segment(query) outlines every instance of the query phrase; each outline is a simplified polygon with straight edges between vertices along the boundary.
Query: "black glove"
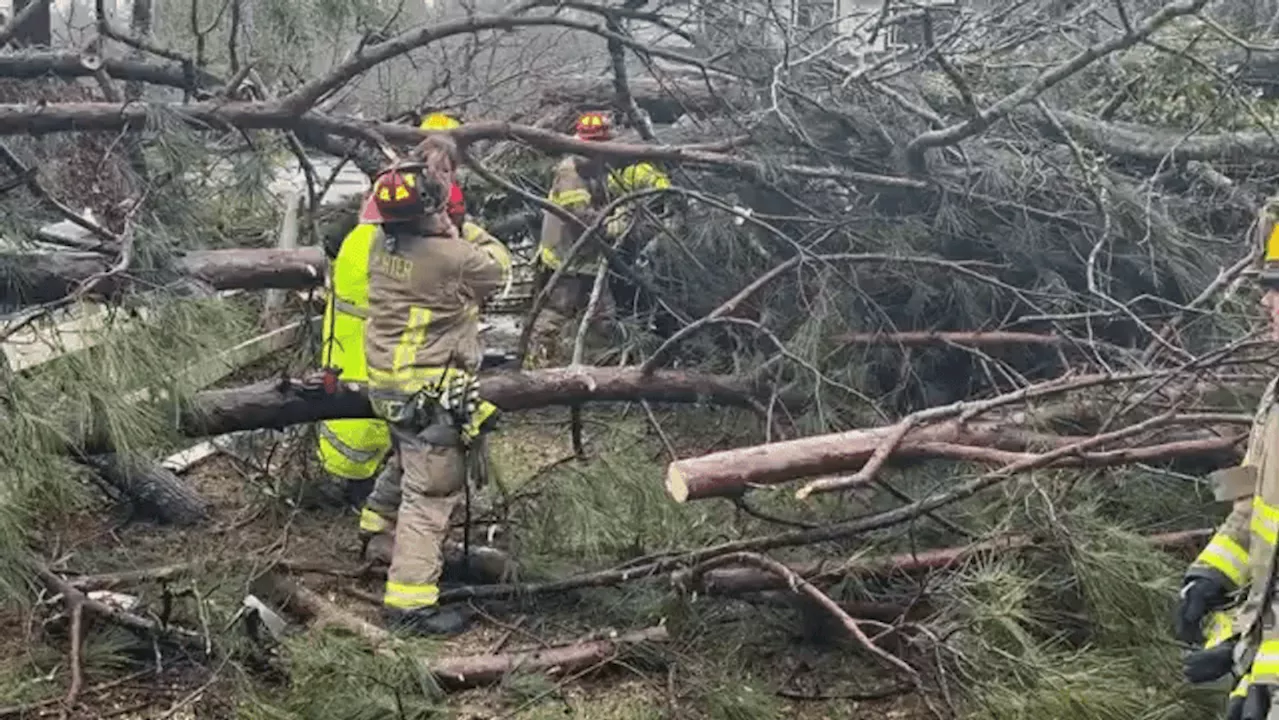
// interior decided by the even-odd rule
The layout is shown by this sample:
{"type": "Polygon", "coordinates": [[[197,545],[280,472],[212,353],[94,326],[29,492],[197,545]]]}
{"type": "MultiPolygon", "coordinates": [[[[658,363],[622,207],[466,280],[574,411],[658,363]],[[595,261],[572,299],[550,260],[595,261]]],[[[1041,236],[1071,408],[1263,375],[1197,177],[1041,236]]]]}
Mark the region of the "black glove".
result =
{"type": "Polygon", "coordinates": [[[1198,646],[1203,644],[1205,640],[1202,625],[1205,617],[1212,611],[1223,607],[1227,602],[1228,590],[1220,579],[1207,576],[1195,576],[1188,579],[1180,593],[1180,599],[1175,612],[1175,634],[1178,639],[1191,645],[1198,646]]]}
{"type": "Polygon", "coordinates": [[[1227,720],[1266,720],[1275,696],[1276,686],[1268,684],[1255,683],[1248,686],[1246,694],[1242,696],[1233,695],[1228,706],[1227,720]]]}
{"type": "Polygon", "coordinates": [[[1211,647],[1191,652],[1184,657],[1183,664],[1184,677],[1188,683],[1194,684],[1212,682],[1230,673],[1233,666],[1233,652],[1237,638],[1234,637],[1211,647]]]}

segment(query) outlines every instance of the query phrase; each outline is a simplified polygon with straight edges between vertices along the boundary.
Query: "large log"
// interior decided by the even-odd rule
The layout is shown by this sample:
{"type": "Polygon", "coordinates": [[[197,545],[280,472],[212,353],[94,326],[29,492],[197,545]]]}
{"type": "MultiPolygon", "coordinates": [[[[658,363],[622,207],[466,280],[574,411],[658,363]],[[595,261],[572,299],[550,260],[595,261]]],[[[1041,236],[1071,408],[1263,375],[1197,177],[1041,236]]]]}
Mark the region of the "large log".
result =
{"type": "MultiPolygon", "coordinates": [[[[769,387],[745,378],[678,371],[661,371],[646,375],[633,367],[607,368],[586,366],[529,371],[495,371],[480,374],[480,394],[505,411],[527,410],[557,405],[571,405],[589,402],[647,401],[665,403],[704,403],[742,407],[748,407],[769,395],[769,387]]],[[[261,428],[278,428],[330,419],[374,417],[363,386],[341,382],[333,395],[325,394],[319,387],[311,388],[296,380],[276,381],[198,393],[191,397],[178,414],[178,431],[193,438],[261,428]]],[[[107,438],[97,437],[81,448],[67,447],[68,452],[89,453],[109,452],[112,448],[107,438]]],[[[797,406],[802,402],[795,398],[782,398],[784,404],[797,406]]]]}
{"type": "Polygon", "coordinates": [[[192,76],[188,78],[182,67],[176,63],[166,64],[150,63],[129,59],[88,56],[77,52],[31,50],[0,55],[0,78],[15,79],[35,79],[53,76],[65,78],[92,77],[99,66],[112,78],[148,83],[177,88],[187,88],[193,84],[200,87],[211,87],[222,84],[220,79],[201,69],[192,69],[192,76]]]}
{"type": "MultiPolygon", "coordinates": [[[[752,485],[772,485],[806,477],[853,472],[861,468],[896,429],[890,426],[802,438],[788,441],[722,451],[670,463],[666,477],[667,491],[676,502],[739,495],[752,485]]],[[[951,421],[912,428],[890,452],[893,459],[945,458],[1005,466],[1031,457],[1026,451],[1068,444],[1081,438],[1042,436],[994,423],[962,423],[951,421]]],[[[1174,441],[1145,447],[1083,453],[1059,460],[1053,467],[1086,466],[1097,467],[1216,454],[1231,458],[1239,435],[1174,441]]]]}
{"type": "Polygon", "coordinates": [[[87,459],[86,463],[133,504],[135,513],[152,518],[161,523],[185,526],[196,524],[208,518],[209,503],[172,471],[137,455],[113,453],[87,459]]]}
{"type": "MultiPolygon", "coordinates": [[[[105,296],[120,292],[133,283],[144,282],[150,286],[182,278],[198,280],[217,289],[303,289],[318,286],[323,280],[327,260],[319,247],[305,247],[290,250],[268,249],[237,249],[193,251],[177,257],[168,264],[137,269],[104,279],[96,290],[105,296]]],[[[75,290],[81,282],[107,271],[115,259],[97,253],[68,252],[64,253],[0,253],[0,305],[22,306],[57,300],[75,290]]]]}

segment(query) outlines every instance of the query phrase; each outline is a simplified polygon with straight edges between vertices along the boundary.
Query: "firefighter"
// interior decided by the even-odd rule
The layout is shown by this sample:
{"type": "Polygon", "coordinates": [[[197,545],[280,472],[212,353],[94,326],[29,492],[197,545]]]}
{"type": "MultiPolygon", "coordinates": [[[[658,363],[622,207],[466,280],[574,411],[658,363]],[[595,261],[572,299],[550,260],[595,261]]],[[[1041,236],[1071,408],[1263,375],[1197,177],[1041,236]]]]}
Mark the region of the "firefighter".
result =
{"type": "Polygon", "coordinates": [[[384,591],[384,616],[391,627],[421,634],[452,634],[464,630],[467,619],[454,608],[438,606],[443,544],[453,511],[464,494],[473,460],[482,454],[472,451],[497,415],[494,406],[479,399],[475,375],[480,361],[479,312],[480,302],[502,284],[507,253],[495,240],[475,245],[463,239],[445,211],[457,163],[451,143],[426,140],[420,150],[422,164],[393,166],[378,176],[371,195],[382,221],[382,231],[370,254],[369,311],[365,339],[370,399],[375,413],[389,422],[403,472],[392,559],[384,591]]]}
{"type": "MultiPolygon", "coordinates": [[[[397,458],[393,455],[388,462],[385,470],[378,477],[361,511],[360,528],[362,544],[361,553],[371,560],[387,555],[386,548],[378,547],[384,543],[390,544],[397,512],[401,500],[401,485],[402,469],[397,458]]],[[[503,292],[509,291],[511,281],[511,258],[504,245],[467,215],[464,195],[460,187],[455,183],[451,186],[446,210],[450,220],[463,239],[473,245],[485,248],[498,259],[504,273],[503,292]]]]}
{"type": "MultiPolygon", "coordinates": [[[[1212,629],[1207,643],[1186,657],[1184,671],[1190,682],[1209,682],[1229,677],[1234,686],[1229,697],[1226,717],[1230,720],[1277,720],[1277,686],[1280,682],[1280,638],[1277,633],[1277,527],[1280,516],[1280,446],[1277,398],[1269,395],[1264,420],[1255,425],[1241,466],[1214,473],[1216,498],[1234,503],[1231,513],[1186,572],[1175,619],[1178,638],[1196,645],[1204,641],[1202,628],[1207,618],[1212,629]]],[[[1259,275],[1264,291],[1263,302],[1273,338],[1280,338],[1280,250],[1274,211],[1262,214],[1256,238],[1265,246],[1264,265],[1259,275]]]]}
{"type": "MultiPolygon", "coordinates": [[[[322,329],[321,366],[338,372],[343,381],[364,383],[367,379],[364,345],[364,332],[368,306],[368,262],[370,250],[378,234],[377,225],[361,222],[344,235],[334,234],[340,242],[325,242],[325,248],[330,264],[322,329]]],[[[344,481],[346,502],[353,507],[359,507],[375,483],[374,477],[391,449],[391,437],[385,422],[375,419],[339,419],[320,422],[317,427],[317,453],[320,464],[326,472],[344,481]]]]}
{"type": "MultiPolygon", "coordinates": [[[[568,252],[580,237],[581,230],[550,212],[544,212],[539,251],[539,265],[543,283],[558,269],[564,268],[542,312],[537,319],[534,331],[536,363],[550,362],[557,354],[562,327],[587,307],[601,255],[593,243],[584,246],[569,260],[568,252]]],[[[648,189],[664,189],[670,187],[669,177],[650,162],[640,162],[620,168],[609,168],[602,161],[569,155],[557,164],[548,198],[550,202],[571,213],[585,226],[591,225],[609,202],[626,194],[648,189]]],[[[612,122],[608,113],[586,112],[578,118],[575,128],[575,138],[585,141],[608,141],[614,136],[612,122]]],[[[614,211],[605,223],[606,235],[614,239],[620,238],[632,225],[631,205],[625,205],[614,211]]],[[[612,314],[613,302],[609,293],[601,296],[593,322],[598,326],[612,314]]]]}

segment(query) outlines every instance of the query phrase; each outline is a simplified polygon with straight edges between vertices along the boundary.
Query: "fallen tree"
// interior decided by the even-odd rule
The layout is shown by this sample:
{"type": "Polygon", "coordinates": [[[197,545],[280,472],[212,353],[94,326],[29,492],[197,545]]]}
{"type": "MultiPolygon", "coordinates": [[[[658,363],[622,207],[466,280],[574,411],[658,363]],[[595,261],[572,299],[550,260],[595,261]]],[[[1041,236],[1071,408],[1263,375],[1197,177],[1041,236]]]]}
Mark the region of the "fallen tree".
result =
{"type": "MultiPolygon", "coordinates": [[[[1057,437],[1029,433],[995,423],[970,424],[952,421],[911,429],[894,444],[893,437],[898,425],[823,435],[763,445],[728,450],[676,461],[667,466],[666,489],[676,502],[740,495],[753,485],[771,485],[808,477],[854,472],[864,468],[882,447],[892,446],[886,457],[900,460],[945,459],[1001,466],[1029,460],[1038,456],[1029,449],[1047,441],[1050,447],[1063,447],[1082,440],[1076,437],[1057,437]]],[[[1243,437],[1242,433],[1216,437],[1201,437],[1111,450],[1075,453],[1055,461],[1052,467],[1100,467],[1192,457],[1219,456],[1224,466],[1237,457],[1234,449],[1243,437]]]]}
{"type": "MultiPolygon", "coordinates": [[[[668,403],[705,403],[750,408],[770,397],[771,391],[765,383],[746,378],[682,371],[661,371],[647,375],[632,367],[609,368],[584,366],[528,371],[494,371],[480,374],[480,394],[506,412],[589,402],[646,401],[668,403]]],[[[197,393],[184,403],[178,415],[177,430],[189,437],[201,437],[259,428],[278,428],[330,419],[375,417],[363,386],[351,383],[340,383],[333,394],[326,393],[318,381],[291,379],[197,393]]],[[[83,448],[67,447],[68,452],[104,453],[112,446],[106,436],[95,436],[83,448]]],[[[781,398],[784,404],[798,406],[803,402],[797,398],[781,398]]]]}
{"type": "MultiPolygon", "coordinates": [[[[534,673],[564,675],[602,665],[619,656],[628,647],[649,643],[660,643],[670,639],[666,627],[662,625],[620,634],[614,632],[602,638],[591,638],[574,643],[513,652],[420,659],[423,669],[432,674],[443,688],[458,690],[496,683],[515,673],[534,673]]],[[[332,627],[347,630],[369,642],[376,652],[389,653],[400,644],[388,632],[334,605],[317,593],[278,573],[269,573],[254,583],[257,590],[272,599],[281,602],[295,615],[312,622],[313,627],[332,627]]]]}
{"type": "Polygon", "coordinates": [[[218,289],[305,289],[322,284],[327,262],[322,250],[316,246],[288,250],[255,248],[193,251],[176,257],[171,262],[152,268],[131,268],[128,272],[108,274],[115,260],[102,254],[85,252],[11,254],[0,255],[0,305],[26,305],[56,301],[75,291],[82,282],[95,277],[103,278],[95,286],[95,293],[110,296],[139,283],[153,286],[179,279],[197,280],[218,289]]]}

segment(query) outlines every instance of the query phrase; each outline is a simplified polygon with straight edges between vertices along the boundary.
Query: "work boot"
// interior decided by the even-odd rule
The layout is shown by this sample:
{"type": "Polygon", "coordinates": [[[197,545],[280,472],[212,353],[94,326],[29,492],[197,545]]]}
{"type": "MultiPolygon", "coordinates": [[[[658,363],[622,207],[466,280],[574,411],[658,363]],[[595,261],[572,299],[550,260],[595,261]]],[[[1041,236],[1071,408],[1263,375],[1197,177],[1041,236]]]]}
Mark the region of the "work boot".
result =
{"type": "Polygon", "coordinates": [[[420,635],[449,636],[460,634],[467,629],[470,620],[453,606],[432,606],[411,610],[403,610],[388,608],[383,608],[383,617],[386,627],[393,632],[420,635]]]}

